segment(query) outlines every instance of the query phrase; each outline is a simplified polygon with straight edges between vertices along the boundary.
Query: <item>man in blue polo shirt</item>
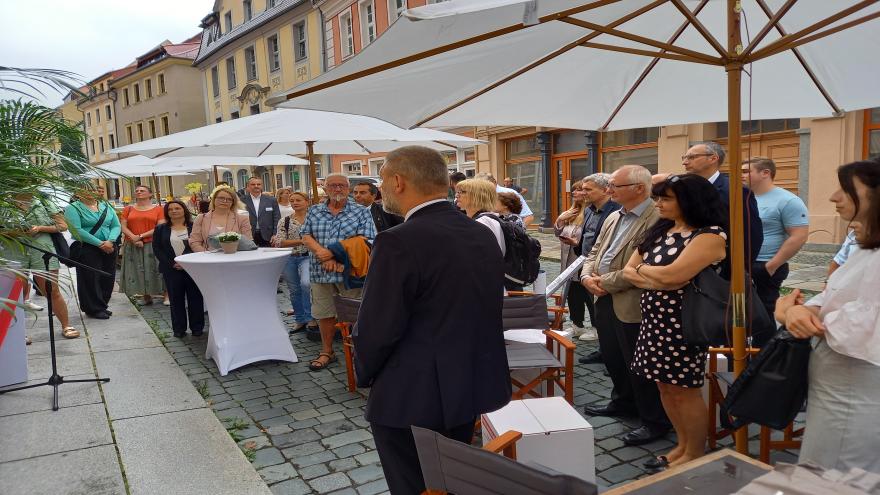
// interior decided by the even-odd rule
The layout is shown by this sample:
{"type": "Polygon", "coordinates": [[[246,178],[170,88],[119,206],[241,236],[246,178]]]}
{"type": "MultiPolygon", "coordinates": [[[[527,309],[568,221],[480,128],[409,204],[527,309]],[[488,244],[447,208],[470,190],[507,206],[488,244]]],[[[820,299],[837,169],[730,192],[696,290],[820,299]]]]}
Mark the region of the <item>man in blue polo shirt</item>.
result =
{"type": "MultiPolygon", "coordinates": [[[[777,168],[773,160],[763,157],[755,157],[746,161],[742,166],[742,175],[744,183],[752,189],[757,201],[764,234],[763,242],[757,258],[752,267],[752,277],[761,301],[770,315],[773,315],[780,288],[789,273],[788,261],[797,253],[806,242],[808,235],[809,214],[804,202],[796,195],[774,184],[777,168]]],[[[767,335],[753,335],[753,345],[760,346],[771,336],[767,335]]]]}

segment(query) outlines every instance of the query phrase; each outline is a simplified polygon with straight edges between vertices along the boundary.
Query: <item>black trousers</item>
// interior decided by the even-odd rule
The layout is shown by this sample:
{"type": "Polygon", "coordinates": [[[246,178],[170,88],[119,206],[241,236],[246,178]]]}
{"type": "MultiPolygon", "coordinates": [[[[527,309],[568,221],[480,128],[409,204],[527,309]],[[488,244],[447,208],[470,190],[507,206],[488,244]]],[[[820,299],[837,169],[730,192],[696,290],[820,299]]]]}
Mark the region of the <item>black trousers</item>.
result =
{"type": "MultiPolygon", "coordinates": [[[[425,486],[417,451],[412,433],[409,428],[397,428],[371,423],[371,429],[389,490],[392,495],[418,495],[425,491],[425,486]]],[[[469,444],[473,434],[475,420],[446,430],[434,430],[439,433],[454,440],[469,444]]]]}
{"type": "Polygon", "coordinates": [[[655,430],[668,429],[671,425],[660,400],[659,390],[655,383],[644,379],[630,372],[629,367],[633,358],[640,327],[639,323],[626,323],[619,320],[614,312],[612,296],[606,295],[596,299],[595,311],[596,315],[595,324],[599,338],[602,357],[613,384],[611,401],[617,407],[637,411],[643,425],[655,430]]]}
{"type": "Polygon", "coordinates": [[[76,268],[77,290],[81,310],[90,316],[106,310],[114,287],[116,267],[117,249],[110,254],[104,253],[100,248],[83,242],[79,261],[88,266],[112,274],[108,277],[82,268],[76,268]]]}
{"type": "Polygon", "coordinates": [[[198,287],[189,274],[182,270],[172,270],[162,272],[168,294],[170,303],[172,326],[173,333],[185,333],[187,329],[187,321],[189,321],[189,328],[194,333],[201,333],[204,329],[205,322],[203,297],[198,287]]]}
{"type": "Polygon", "coordinates": [[[573,281],[569,285],[567,295],[567,303],[569,310],[570,320],[579,326],[584,326],[586,313],[585,310],[589,313],[590,321],[595,327],[594,304],[593,297],[581,283],[573,281]]]}
{"type": "MultiPolygon", "coordinates": [[[[766,262],[757,261],[752,264],[752,280],[754,281],[757,293],[761,303],[764,307],[768,314],[772,320],[775,310],[775,306],[780,294],[780,288],[790,272],[788,263],[781,265],[772,276],[766,271],[766,262]]],[[[752,346],[761,347],[772,337],[773,333],[767,333],[763,334],[753,334],[752,346]]]]}
{"type": "Polygon", "coordinates": [[[258,231],[253,233],[253,239],[255,244],[259,247],[271,247],[269,241],[263,238],[260,231],[258,231]]]}

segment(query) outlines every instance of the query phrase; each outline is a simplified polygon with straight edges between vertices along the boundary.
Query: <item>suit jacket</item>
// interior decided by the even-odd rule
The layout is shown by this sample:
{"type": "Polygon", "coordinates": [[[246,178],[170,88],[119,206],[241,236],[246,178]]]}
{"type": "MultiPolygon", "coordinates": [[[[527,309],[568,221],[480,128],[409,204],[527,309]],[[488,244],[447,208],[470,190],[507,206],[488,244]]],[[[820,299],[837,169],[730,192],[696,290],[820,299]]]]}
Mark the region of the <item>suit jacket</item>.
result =
{"type": "Polygon", "coordinates": [[[500,249],[490,230],[458,212],[450,203],[444,201],[429,205],[417,211],[404,223],[377,235],[359,314],[353,331],[358,385],[372,387],[366,409],[367,421],[390,427],[408,428],[412,425],[435,429],[458,426],[473,420],[481,414],[499,409],[509,402],[512,393],[502,326],[502,308],[504,269],[500,249]]]}
{"type": "MultiPolygon", "coordinates": [[[[168,272],[175,270],[173,266],[176,255],[170,242],[171,228],[170,223],[164,223],[156,226],[154,232],[152,241],[154,254],[158,262],[160,272],[168,272]]],[[[187,240],[182,254],[188,254],[193,252],[187,240]]],[[[191,235],[193,226],[189,225],[187,230],[191,235]]]]}
{"type": "MultiPolygon", "coordinates": [[[[637,246],[642,234],[655,223],[659,217],[652,200],[651,205],[644,211],[627,232],[621,234],[625,236],[623,247],[612,260],[609,272],[601,276],[602,281],[601,285],[612,297],[614,311],[617,318],[621,321],[627,323],[637,323],[641,322],[640,297],[643,290],[629,283],[623,276],[622,271],[631,257],[637,246]]],[[[621,217],[618,209],[618,213],[611,214],[602,225],[597,240],[589,254],[581,271],[581,277],[590,276],[595,272],[601,259],[612,243],[617,225],[621,217]]]]}
{"type": "MultiPolygon", "coordinates": [[[[189,242],[191,249],[195,252],[201,252],[209,249],[208,242],[208,238],[211,234],[211,229],[213,212],[209,212],[204,214],[200,214],[194,219],[189,242]]],[[[252,235],[250,225],[248,218],[242,215],[236,213],[229,215],[224,231],[232,231],[240,233],[245,237],[252,240],[252,235]]]]}
{"type": "Polygon", "coordinates": [[[372,217],[375,225],[377,233],[381,232],[399,224],[403,223],[403,218],[399,216],[384,211],[383,207],[379,204],[373,203],[370,208],[372,217]]]}
{"type": "Polygon", "coordinates": [[[246,207],[249,214],[251,232],[253,233],[259,230],[262,238],[267,241],[276,234],[276,229],[281,217],[279,206],[276,199],[270,195],[261,194],[259,206],[259,211],[255,211],[250,194],[248,192],[242,200],[246,207]]]}
{"type": "MultiPolygon", "coordinates": [[[[745,266],[747,271],[756,259],[763,243],[763,228],[756,199],[754,195],[749,188],[743,186],[743,211],[744,231],[747,237],[744,241],[745,253],[745,266]]],[[[713,184],[719,193],[726,217],[729,217],[729,192],[730,184],[728,175],[722,173],[713,184]]],[[[729,263],[724,263],[723,276],[729,279],[729,263]]],[[[729,251],[730,242],[728,243],[728,255],[726,259],[730,260],[729,251]]]]}

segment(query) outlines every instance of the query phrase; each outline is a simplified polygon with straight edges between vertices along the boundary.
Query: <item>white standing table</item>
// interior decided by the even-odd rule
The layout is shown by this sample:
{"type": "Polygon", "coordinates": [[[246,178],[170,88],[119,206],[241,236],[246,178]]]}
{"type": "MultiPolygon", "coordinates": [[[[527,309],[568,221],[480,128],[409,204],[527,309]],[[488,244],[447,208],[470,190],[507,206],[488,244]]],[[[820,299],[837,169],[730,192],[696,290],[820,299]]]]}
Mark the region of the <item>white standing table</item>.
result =
{"type": "Polygon", "coordinates": [[[254,362],[269,360],[297,362],[297,358],[278,310],[276,290],[280,276],[290,256],[290,249],[261,248],[254,251],[242,251],[232,254],[205,252],[187,254],[174,258],[193,279],[201,290],[210,318],[210,325],[206,357],[213,358],[224,377],[229,371],[254,362]]]}

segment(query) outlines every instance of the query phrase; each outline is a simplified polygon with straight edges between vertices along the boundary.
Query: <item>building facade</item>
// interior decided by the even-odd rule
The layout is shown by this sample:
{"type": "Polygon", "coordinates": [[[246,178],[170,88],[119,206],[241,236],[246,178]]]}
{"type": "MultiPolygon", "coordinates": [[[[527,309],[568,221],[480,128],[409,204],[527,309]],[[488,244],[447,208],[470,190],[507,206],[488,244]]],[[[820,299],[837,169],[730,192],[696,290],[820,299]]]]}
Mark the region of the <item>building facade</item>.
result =
{"type": "MultiPolygon", "coordinates": [[[[128,72],[112,80],[112,87],[116,94],[116,105],[117,111],[116,124],[118,135],[116,141],[122,146],[206,125],[204,112],[200,71],[191,65],[198,51],[201,34],[179,43],[172,43],[166,40],[151,50],[138,57],[128,72]]],[[[150,177],[134,178],[136,183],[152,183],[163,197],[172,196],[184,197],[188,195],[185,184],[195,182],[210,184],[210,173],[197,173],[189,176],[165,177],[154,180],[150,177]]]]}
{"type": "MultiPolygon", "coordinates": [[[[320,32],[320,14],[307,0],[217,0],[210,14],[203,19],[201,25],[203,29],[199,51],[193,65],[200,71],[203,96],[203,112],[207,123],[215,123],[272,110],[264,101],[283,93],[324,72],[323,49],[320,32]]],[[[230,167],[221,178],[237,188],[243,188],[248,177],[252,175],[262,176],[265,190],[272,191],[280,187],[292,187],[296,190],[307,190],[307,166],[277,166],[266,167],[230,167]]]]}

